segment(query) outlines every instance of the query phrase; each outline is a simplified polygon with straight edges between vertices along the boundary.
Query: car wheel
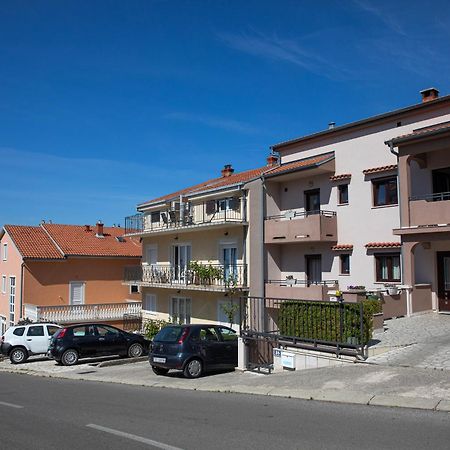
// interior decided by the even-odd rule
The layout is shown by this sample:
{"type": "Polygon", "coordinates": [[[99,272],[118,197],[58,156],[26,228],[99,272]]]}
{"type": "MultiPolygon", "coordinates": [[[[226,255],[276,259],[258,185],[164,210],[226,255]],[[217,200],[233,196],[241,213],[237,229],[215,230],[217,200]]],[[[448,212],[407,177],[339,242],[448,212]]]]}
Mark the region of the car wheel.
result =
{"type": "Polygon", "coordinates": [[[144,349],[142,345],[138,343],[135,343],[131,345],[128,350],[128,357],[133,358],[137,358],[142,356],[144,352],[144,349]]]}
{"type": "Polygon", "coordinates": [[[167,374],[169,370],[169,369],[158,367],[156,366],[152,366],[152,369],[155,374],[159,376],[162,376],[167,374]]]}
{"type": "Polygon", "coordinates": [[[200,359],[194,358],[187,363],[183,371],[185,377],[190,378],[197,378],[201,376],[203,371],[203,365],[200,359]]]}
{"type": "Polygon", "coordinates": [[[14,347],[10,353],[10,360],[12,364],[17,364],[24,363],[28,358],[28,354],[27,350],[21,347],[16,347],[15,349],[14,347]]]}
{"type": "Polygon", "coordinates": [[[73,349],[67,349],[63,354],[61,359],[61,363],[66,366],[70,366],[75,365],[78,361],[79,356],[77,351],[73,349]]]}

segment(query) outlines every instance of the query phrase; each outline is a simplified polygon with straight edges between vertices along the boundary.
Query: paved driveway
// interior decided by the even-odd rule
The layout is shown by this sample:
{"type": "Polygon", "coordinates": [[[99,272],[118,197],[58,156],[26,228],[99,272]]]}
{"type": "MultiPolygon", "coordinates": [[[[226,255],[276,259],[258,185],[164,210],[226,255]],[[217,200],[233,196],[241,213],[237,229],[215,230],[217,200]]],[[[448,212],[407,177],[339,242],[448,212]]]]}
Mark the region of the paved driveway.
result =
{"type": "Polygon", "coordinates": [[[439,369],[444,370],[450,370],[450,315],[434,313],[429,313],[408,318],[391,319],[385,322],[386,331],[374,334],[374,341],[379,342],[370,347],[370,354],[375,355],[368,358],[367,362],[383,365],[439,369]]]}

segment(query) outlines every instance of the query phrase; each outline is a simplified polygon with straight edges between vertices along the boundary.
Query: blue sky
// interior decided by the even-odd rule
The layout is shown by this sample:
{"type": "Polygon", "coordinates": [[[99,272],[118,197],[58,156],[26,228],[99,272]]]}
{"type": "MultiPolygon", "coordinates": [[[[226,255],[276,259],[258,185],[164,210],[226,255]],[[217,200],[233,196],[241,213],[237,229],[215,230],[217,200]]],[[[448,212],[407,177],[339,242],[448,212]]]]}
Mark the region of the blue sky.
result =
{"type": "Polygon", "coordinates": [[[435,85],[443,95],[450,94],[450,2],[440,1],[313,0],[309,1],[161,0],[131,1],[0,1],[0,132],[1,202],[0,223],[37,224],[42,218],[57,223],[93,223],[101,218],[107,225],[124,222],[124,217],[133,213],[138,203],[218,175],[223,165],[231,162],[237,171],[264,165],[270,144],[324,129],[331,120],[341,124],[419,102],[419,90],[435,85]]]}

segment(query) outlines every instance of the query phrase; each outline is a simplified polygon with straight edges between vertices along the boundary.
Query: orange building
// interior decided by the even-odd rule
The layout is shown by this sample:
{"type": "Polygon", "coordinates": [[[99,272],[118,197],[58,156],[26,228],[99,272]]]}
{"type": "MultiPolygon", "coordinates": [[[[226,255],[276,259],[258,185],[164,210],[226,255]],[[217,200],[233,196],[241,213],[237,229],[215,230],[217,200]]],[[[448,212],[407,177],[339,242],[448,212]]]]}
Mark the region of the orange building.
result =
{"type": "Polygon", "coordinates": [[[141,307],[139,290],[137,286],[122,285],[122,277],[125,266],[139,264],[141,259],[141,244],[138,240],[123,236],[123,229],[119,227],[105,227],[100,222],[94,227],[88,225],[80,226],[73,225],[43,224],[36,226],[5,225],[0,234],[0,317],[2,333],[21,318],[27,317],[36,320],[48,320],[63,323],[100,320],[121,323],[124,314],[139,313],[141,307]]]}

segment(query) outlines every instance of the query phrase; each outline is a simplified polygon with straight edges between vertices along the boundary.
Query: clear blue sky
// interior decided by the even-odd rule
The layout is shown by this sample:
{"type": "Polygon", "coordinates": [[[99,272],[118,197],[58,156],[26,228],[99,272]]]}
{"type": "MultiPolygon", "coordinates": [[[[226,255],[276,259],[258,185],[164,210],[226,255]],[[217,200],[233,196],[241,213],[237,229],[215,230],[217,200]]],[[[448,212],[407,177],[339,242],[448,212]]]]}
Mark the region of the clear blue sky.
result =
{"type": "Polygon", "coordinates": [[[217,175],[224,164],[231,163],[238,171],[263,165],[271,144],[326,128],[329,121],[341,124],[419,102],[418,90],[435,85],[443,95],[450,93],[450,1],[313,0],[309,1],[215,0],[155,1],[10,1],[0,0],[0,194],[1,202],[0,223],[36,224],[43,218],[58,223],[93,223],[100,218],[107,224],[124,223],[124,216],[132,214],[137,203],[217,175]]]}

